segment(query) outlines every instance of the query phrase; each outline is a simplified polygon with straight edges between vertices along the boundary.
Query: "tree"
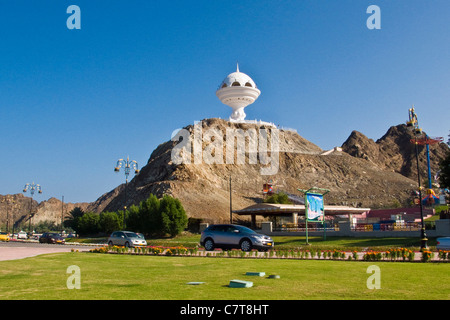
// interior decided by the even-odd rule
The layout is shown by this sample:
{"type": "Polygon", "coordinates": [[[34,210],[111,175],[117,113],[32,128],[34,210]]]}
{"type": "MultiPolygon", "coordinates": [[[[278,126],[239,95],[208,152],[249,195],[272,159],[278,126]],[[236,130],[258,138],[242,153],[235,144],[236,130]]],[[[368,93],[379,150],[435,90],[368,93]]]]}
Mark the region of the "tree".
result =
{"type": "Polygon", "coordinates": [[[132,205],[127,212],[126,223],[128,229],[148,235],[158,233],[162,226],[161,220],[159,214],[160,202],[155,195],[151,194],[146,200],[140,202],[139,206],[132,205]]]}
{"type": "Polygon", "coordinates": [[[264,200],[265,203],[282,204],[292,204],[292,203],[289,199],[288,195],[282,192],[280,192],[270,196],[264,200]]]}
{"type": "Polygon", "coordinates": [[[54,221],[48,220],[43,220],[45,221],[41,221],[36,225],[34,226],[34,230],[39,233],[42,233],[52,231],[61,230],[61,226],[56,224],[54,221]]]}
{"type": "Polygon", "coordinates": [[[140,203],[140,216],[142,227],[146,233],[151,234],[158,234],[162,227],[162,223],[160,213],[160,201],[155,195],[151,194],[148,198],[140,203]]]}
{"type": "Polygon", "coordinates": [[[177,199],[167,195],[166,194],[160,202],[160,211],[162,222],[162,232],[170,234],[172,237],[177,235],[183,231],[187,227],[188,219],[186,213],[180,201],[177,199]]]}
{"type": "Polygon", "coordinates": [[[76,207],[69,212],[69,216],[64,220],[64,226],[71,228],[76,231],[77,229],[78,222],[79,218],[83,216],[84,215],[84,211],[79,207],[76,207]]]}
{"type": "Polygon", "coordinates": [[[122,229],[122,222],[123,220],[119,218],[119,215],[115,212],[101,212],[99,218],[99,227],[100,231],[109,234],[116,230],[118,230],[122,229]]]}
{"type": "Polygon", "coordinates": [[[74,229],[78,234],[83,235],[96,234],[100,231],[99,222],[99,215],[95,213],[92,212],[88,212],[83,214],[83,216],[78,219],[77,228],[78,229],[74,229]]]}
{"type": "Polygon", "coordinates": [[[126,222],[127,228],[131,230],[135,230],[136,232],[147,233],[142,230],[142,226],[140,218],[140,211],[138,206],[134,205],[131,205],[133,206],[129,207],[126,213],[126,222]]]}
{"type": "Polygon", "coordinates": [[[155,235],[162,236],[167,234],[174,236],[178,234],[186,228],[188,220],[187,216],[183,207],[179,200],[167,195],[160,200],[155,195],[151,194],[148,198],[140,203],[139,206],[131,206],[127,213],[126,223],[128,228],[134,231],[143,233],[147,236],[155,235]]]}

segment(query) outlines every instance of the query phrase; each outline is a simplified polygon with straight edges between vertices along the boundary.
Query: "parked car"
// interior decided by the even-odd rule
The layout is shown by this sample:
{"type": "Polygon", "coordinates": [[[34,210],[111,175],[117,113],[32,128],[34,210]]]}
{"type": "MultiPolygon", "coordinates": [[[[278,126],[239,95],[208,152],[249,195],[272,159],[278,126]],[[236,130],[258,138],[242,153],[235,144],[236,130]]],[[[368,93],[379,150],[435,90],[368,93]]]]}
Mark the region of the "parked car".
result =
{"type": "Polygon", "coordinates": [[[57,233],[43,233],[39,239],[39,243],[43,243],[60,244],[64,244],[65,242],[64,238],[63,238],[57,233]]]}
{"type": "Polygon", "coordinates": [[[200,243],[207,251],[211,251],[217,248],[227,249],[230,248],[237,248],[243,251],[251,251],[253,248],[262,251],[266,251],[274,247],[274,242],[271,237],[261,234],[259,234],[251,229],[243,226],[230,224],[220,224],[216,225],[211,225],[204,230],[201,235],[200,243]]]}
{"type": "Polygon", "coordinates": [[[129,231],[115,231],[109,237],[107,242],[109,246],[113,246],[113,245],[129,247],[142,246],[146,246],[147,244],[146,240],[142,234],[129,231]]]}
{"type": "Polygon", "coordinates": [[[26,232],[22,231],[20,231],[19,233],[18,231],[17,238],[18,239],[28,239],[28,236],[26,232]]]}
{"type": "Polygon", "coordinates": [[[10,238],[8,233],[4,232],[0,232],[0,241],[4,241],[6,242],[10,241],[10,238]]]}
{"type": "Polygon", "coordinates": [[[450,237],[440,237],[442,238],[437,238],[437,244],[436,249],[439,250],[450,250],[450,237]]]}

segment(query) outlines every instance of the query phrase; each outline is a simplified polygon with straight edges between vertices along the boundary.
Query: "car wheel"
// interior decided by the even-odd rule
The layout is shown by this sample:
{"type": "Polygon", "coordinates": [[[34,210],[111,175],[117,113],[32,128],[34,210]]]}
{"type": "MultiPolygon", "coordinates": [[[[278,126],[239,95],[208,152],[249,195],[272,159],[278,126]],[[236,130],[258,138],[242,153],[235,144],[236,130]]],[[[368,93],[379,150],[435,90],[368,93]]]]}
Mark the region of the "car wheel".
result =
{"type": "Polygon", "coordinates": [[[126,242],[125,245],[126,248],[129,248],[130,246],[129,242],[126,242]]]}
{"type": "Polygon", "coordinates": [[[109,241],[108,244],[108,246],[113,246],[113,242],[111,241],[109,241]]]}
{"type": "Polygon", "coordinates": [[[205,250],[209,251],[213,251],[214,249],[214,241],[211,239],[207,239],[204,244],[205,250]]]}
{"type": "Polygon", "coordinates": [[[247,239],[243,239],[245,240],[242,240],[240,246],[241,250],[247,252],[247,251],[251,251],[252,247],[251,241],[247,239]]]}

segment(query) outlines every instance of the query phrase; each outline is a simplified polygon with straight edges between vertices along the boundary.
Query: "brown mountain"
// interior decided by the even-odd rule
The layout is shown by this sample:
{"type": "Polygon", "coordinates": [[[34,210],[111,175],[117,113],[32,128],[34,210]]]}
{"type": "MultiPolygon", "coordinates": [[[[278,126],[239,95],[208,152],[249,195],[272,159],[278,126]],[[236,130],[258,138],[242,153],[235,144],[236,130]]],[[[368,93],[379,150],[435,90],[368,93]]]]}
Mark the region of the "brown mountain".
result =
{"type": "MultiPolygon", "coordinates": [[[[206,119],[201,122],[201,132],[204,134],[212,130],[221,134],[211,139],[203,139],[201,146],[202,153],[215,156],[218,151],[223,149],[221,157],[223,164],[207,164],[204,158],[200,163],[194,163],[195,157],[191,156],[191,163],[173,163],[172,153],[182,142],[168,141],[158,146],[152,153],[148,161],[139,174],[130,181],[126,192],[123,184],[103,195],[93,203],[64,203],[64,212],[67,213],[77,206],[83,209],[98,212],[107,210],[114,211],[136,204],[145,199],[152,193],[160,197],[166,193],[180,199],[189,216],[217,222],[228,220],[230,207],[230,177],[231,181],[232,206],[234,210],[262,201],[262,185],[272,179],[276,189],[298,195],[297,188],[305,189],[313,186],[330,189],[325,199],[327,204],[348,205],[376,208],[394,206],[399,204],[410,205],[412,191],[417,188],[417,176],[414,146],[410,141],[413,137],[404,124],[391,127],[384,136],[375,142],[359,132],[354,130],[342,146],[342,152],[338,149],[328,153],[293,131],[279,130],[279,154],[279,158],[278,170],[270,175],[262,175],[261,170],[270,166],[262,164],[263,159],[258,147],[256,154],[256,164],[249,163],[255,153],[249,150],[250,136],[245,139],[246,152],[243,164],[238,163],[236,154],[234,154],[234,164],[226,164],[226,149],[227,129],[247,133],[253,131],[257,133],[255,140],[260,142],[263,137],[259,133],[259,129],[265,129],[268,134],[268,149],[270,150],[272,134],[271,127],[259,124],[240,124],[218,119],[206,119]],[[223,145],[215,144],[223,140],[223,145]]],[[[0,225],[6,225],[6,207],[8,202],[8,212],[11,222],[13,214],[16,222],[28,223],[31,201],[33,208],[33,223],[49,220],[59,224],[61,220],[62,202],[55,198],[40,202],[20,194],[0,196],[0,225]]],[[[445,143],[430,146],[431,167],[433,176],[449,148],[445,143]]],[[[423,186],[427,177],[425,147],[419,146],[420,153],[419,157],[423,186]]],[[[190,141],[195,140],[196,126],[190,125],[184,128],[190,141]]]]}
{"type": "MultiPolygon", "coordinates": [[[[391,170],[417,181],[417,166],[415,149],[415,145],[411,141],[414,137],[404,124],[390,127],[383,137],[374,142],[373,140],[368,138],[363,134],[354,130],[342,146],[343,151],[355,157],[364,159],[374,164],[384,170],[391,170]]],[[[448,146],[444,142],[429,146],[430,154],[430,164],[432,179],[439,169],[439,163],[445,156],[448,151],[448,146]]],[[[419,166],[421,174],[421,180],[422,186],[427,186],[428,176],[426,151],[426,147],[422,145],[418,145],[419,155],[419,166]]]]}
{"type": "MultiPolygon", "coordinates": [[[[269,166],[262,164],[261,154],[257,155],[258,163],[250,164],[252,152],[246,151],[244,164],[223,164],[194,163],[194,156],[191,156],[191,163],[176,164],[172,160],[171,154],[182,142],[167,141],[156,148],[147,163],[128,185],[126,194],[124,185],[120,185],[91,204],[88,209],[97,211],[122,209],[124,205],[138,204],[152,193],[158,196],[168,194],[180,199],[189,216],[215,221],[227,220],[229,216],[230,202],[230,177],[233,211],[261,201],[263,184],[269,180],[274,180],[276,189],[299,195],[297,188],[305,189],[314,186],[328,189],[332,191],[326,195],[326,204],[348,205],[370,207],[383,207],[410,203],[412,191],[416,188],[417,182],[402,175],[400,170],[393,170],[394,164],[403,163],[403,155],[399,156],[395,153],[403,149],[387,141],[395,135],[390,134],[375,142],[354,131],[343,146],[344,151],[326,152],[293,131],[279,130],[279,169],[271,175],[262,175],[261,170],[269,166]]],[[[267,126],[255,124],[238,124],[219,119],[206,119],[201,122],[203,133],[214,130],[223,136],[223,147],[214,140],[203,139],[202,152],[215,156],[223,149],[222,155],[225,163],[227,130],[257,131],[265,128],[271,140],[275,133],[267,126]]],[[[191,125],[184,128],[189,134],[189,141],[195,141],[196,128],[191,125]]],[[[265,138],[260,133],[258,139],[265,138]]],[[[247,147],[250,140],[246,139],[247,147]]]]}
{"type": "Polygon", "coordinates": [[[6,226],[7,215],[9,218],[9,229],[12,230],[12,224],[14,220],[16,226],[29,223],[30,211],[32,214],[32,224],[36,224],[43,221],[50,221],[60,225],[61,222],[61,217],[63,213],[66,215],[75,207],[79,207],[86,211],[89,204],[87,203],[65,203],[63,204],[61,200],[55,198],[51,198],[45,201],[39,202],[29,197],[27,197],[22,194],[15,194],[11,195],[0,195],[0,226],[6,226]]]}

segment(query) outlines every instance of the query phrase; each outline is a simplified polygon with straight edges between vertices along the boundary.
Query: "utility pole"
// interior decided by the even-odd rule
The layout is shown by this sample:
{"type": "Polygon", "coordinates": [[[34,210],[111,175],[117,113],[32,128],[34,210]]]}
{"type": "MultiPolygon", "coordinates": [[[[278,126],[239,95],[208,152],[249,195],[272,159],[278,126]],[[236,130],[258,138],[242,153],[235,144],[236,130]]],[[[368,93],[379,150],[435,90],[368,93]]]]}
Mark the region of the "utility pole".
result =
{"type": "Polygon", "coordinates": [[[232,189],[231,176],[230,174],[229,180],[230,202],[230,224],[232,224],[233,223],[232,218],[232,189]]]}

